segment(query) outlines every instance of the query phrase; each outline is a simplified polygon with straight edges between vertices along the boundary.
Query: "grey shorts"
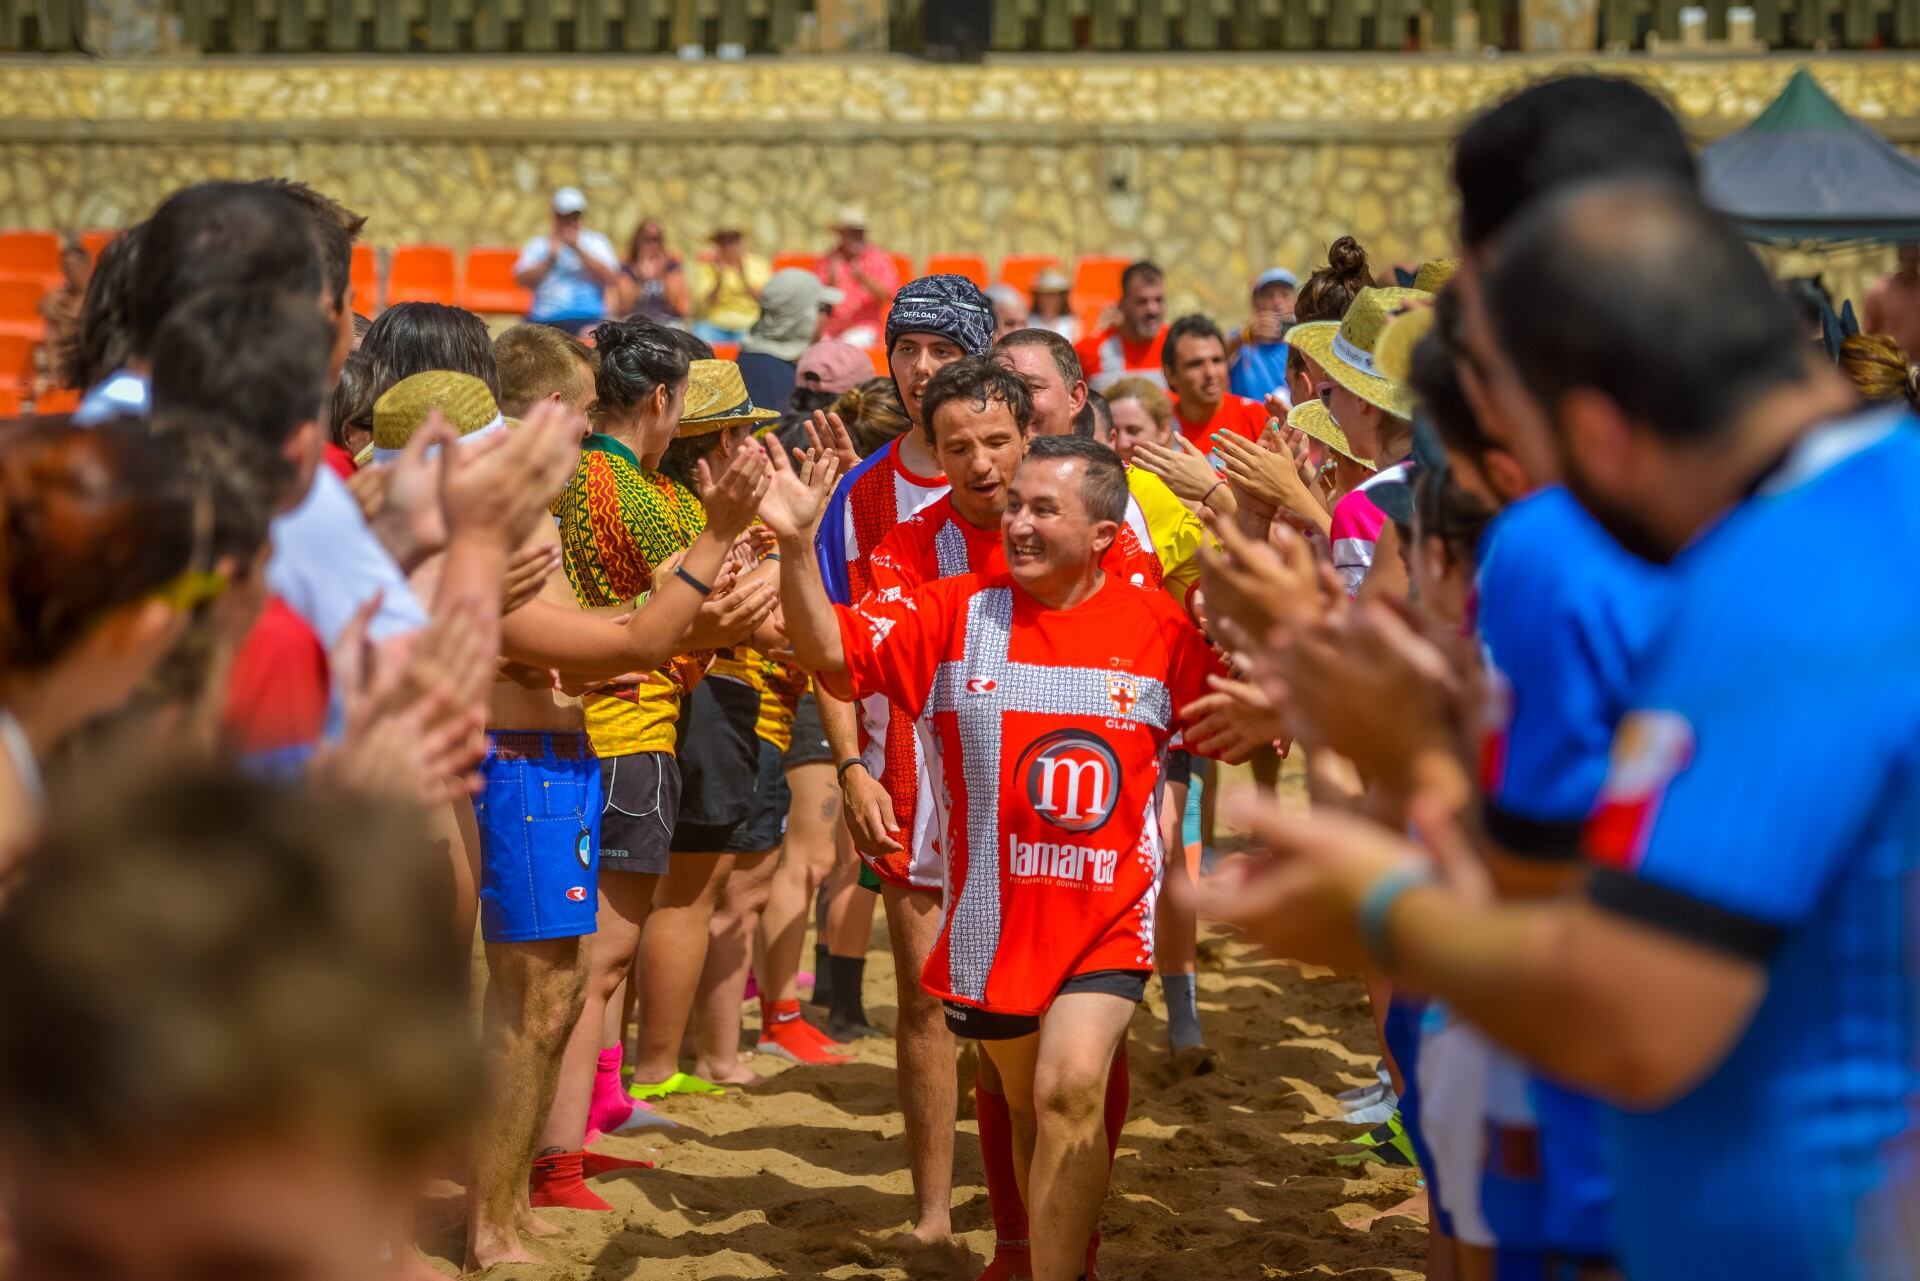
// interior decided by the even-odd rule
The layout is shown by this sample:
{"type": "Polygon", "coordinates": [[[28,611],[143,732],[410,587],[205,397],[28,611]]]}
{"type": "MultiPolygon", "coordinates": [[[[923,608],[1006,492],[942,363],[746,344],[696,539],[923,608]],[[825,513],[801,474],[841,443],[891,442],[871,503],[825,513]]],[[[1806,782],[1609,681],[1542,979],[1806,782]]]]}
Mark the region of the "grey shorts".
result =
{"type": "Polygon", "coordinates": [[[801,697],[797,705],[792,730],[791,743],[781,763],[786,770],[809,764],[834,763],[821,719],[817,701],[813,693],[809,692],[801,697]]]}
{"type": "Polygon", "coordinates": [[[601,871],[606,872],[629,872],[660,875],[668,871],[670,840],[682,786],[677,761],[671,753],[655,751],[617,757],[604,757],[600,762],[604,799],[601,827],[601,871]]]}

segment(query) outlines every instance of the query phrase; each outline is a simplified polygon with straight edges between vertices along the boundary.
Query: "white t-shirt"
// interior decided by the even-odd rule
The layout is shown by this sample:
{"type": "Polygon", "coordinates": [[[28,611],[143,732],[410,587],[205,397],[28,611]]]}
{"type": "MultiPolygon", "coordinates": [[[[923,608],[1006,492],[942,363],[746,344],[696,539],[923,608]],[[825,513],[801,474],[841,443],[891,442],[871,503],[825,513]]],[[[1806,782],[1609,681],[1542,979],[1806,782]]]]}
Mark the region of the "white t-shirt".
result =
{"type": "MultiPolygon", "coordinates": [[[[378,641],[425,627],[430,621],[396,562],[367,524],[356,501],[339,476],[323,463],[318,467],[307,495],[294,509],[275,518],[270,525],[271,552],[267,569],[268,588],[314,629],[329,650],[361,604],[380,591],[383,601],[369,625],[369,638],[378,641]]],[[[144,375],[122,369],[88,392],[75,422],[89,426],[120,413],[145,414],[151,411],[151,382],[144,375]]]]}
{"type": "Polygon", "coordinates": [[[267,569],[267,586],[317,632],[323,644],[331,649],[357,609],[378,591],[382,601],[368,627],[368,637],[376,642],[426,627],[429,619],[398,565],[369,527],[345,482],[324,464],[317,469],[310,490],[298,506],[273,520],[271,527],[272,550],[267,569]]]}
{"type": "MultiPolygon", "coordinates": [[[[577,248],[563,247],[552,269],[535,285],[528,320],[538,322],[565,319],[594,319],[605,315],[604,286],[586,267],[582,257],[591,257],[610,270],[619,270],[619,259],[611,243],[603,233],[583,229],[578,233],[577,248]]],[[[540,236],[527,240],[514,269],[517,274],[546,261],[553,250],[549,236],[540,236]]]]}

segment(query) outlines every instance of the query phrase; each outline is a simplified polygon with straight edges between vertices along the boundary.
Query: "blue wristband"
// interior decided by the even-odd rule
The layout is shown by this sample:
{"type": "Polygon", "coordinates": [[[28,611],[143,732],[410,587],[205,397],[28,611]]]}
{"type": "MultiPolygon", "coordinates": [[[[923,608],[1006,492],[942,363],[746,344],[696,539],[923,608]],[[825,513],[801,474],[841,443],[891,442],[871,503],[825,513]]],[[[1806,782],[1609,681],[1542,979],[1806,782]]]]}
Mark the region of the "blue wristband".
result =
{"type": "Polygon", "coordinates": [[[1383,970],[1391,968],[1392,959],[1389,932],[1389,918],[1393,907],[1404,893],[1413,888],[1432,883],[1431,871],[1423,867],[1406,866],[1394,869],[1378,878],[1368,889],[1359,906],[1357,914],[1358,929],[1365,949],[1372,961],[1383,970]]]}

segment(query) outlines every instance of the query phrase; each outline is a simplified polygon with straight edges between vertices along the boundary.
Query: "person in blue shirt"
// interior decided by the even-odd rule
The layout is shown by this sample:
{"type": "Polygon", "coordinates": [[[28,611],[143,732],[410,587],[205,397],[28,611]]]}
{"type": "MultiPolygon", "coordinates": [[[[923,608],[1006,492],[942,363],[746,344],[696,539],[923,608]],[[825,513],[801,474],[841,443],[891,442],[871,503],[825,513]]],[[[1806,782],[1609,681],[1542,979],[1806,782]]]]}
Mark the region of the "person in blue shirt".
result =
{"type": "MultiPolygon", "coordinates": [[[[1920,435],[1898,410],[1859,411],[1852,389],[1806,346],[1766,270],[1734,230],[1687,191],[1616,181],[1548,197],[1523,211],[1467,279],[1466,341],[1488,388],[1592,515],[1622,546],[1669,567],[1672,612],[1635,678],[1584,844],[1600,867],[1581,893],[1532,902],[1493,901],[1458,856],[1467,839],[1435,792],[1413,795],[1413,825],[1447,876],[1396,832],[1357,819],[1254,810],[1251,826],[1283,858],[1244,866],[1203,894],[1203,908],[1290,957],[1350,967],[1370,959],[1406,987],[1431,994],[1545,1075],[1605,1099],[1617,1262],[1634,1281],[1870,1279],[1916,1275],[1907,1216],[1920,1191],[1912,1102],[1920,1093],[1913,883],[1920,880],[1920,596],[1907,586],[1920,551],[1920,508],[1909,500],[1920,435]]],[[[1398,648],[1365,641],[1392,631],[1377,615],[1344,620],[1348,655],[1366,652],[1371,684],[1395,674],[1396,742],[1433,745],[1433,723],[1406,691],[1437,689],[1398,648]]]]}
{"type": "Polygon", "coordinates": [[[1231,336],[1229,383],[1232,393],[1259,402],[1274,391],[1283,391],[1287,384],[1287,364],[1290,347],[1284,336],[1293,322],[1298,281],[1293,272],[1276,266],[1262,273],[1254,283],[1252,293],[1252,317],[1247,327],[1231,336]]]}
{"type": "Polygon", "coordinates": [[[529,323],[553,325],[578,335],[606,318],[605,291],[620,275],[620,261],[606,235],[583,227],[586,196],[576,187],[559,188],[553,199],[553,220],[549,233],[527,240],[515,265],[514,274],[518,284],[533,291],[533,301],[527,317],[529,323]]]}

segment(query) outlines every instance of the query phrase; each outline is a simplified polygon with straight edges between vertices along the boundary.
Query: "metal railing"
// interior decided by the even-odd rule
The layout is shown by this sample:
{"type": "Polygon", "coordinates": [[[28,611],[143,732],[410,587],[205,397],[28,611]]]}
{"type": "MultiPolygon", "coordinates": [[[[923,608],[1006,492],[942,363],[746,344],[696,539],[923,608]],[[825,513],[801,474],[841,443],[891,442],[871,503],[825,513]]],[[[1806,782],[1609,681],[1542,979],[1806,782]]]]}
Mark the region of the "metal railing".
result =
{"type": "MultiPolygon", "coordinates": [[[[672,53],[693,49],[731,57],[820,50],[822,28],[836,23],[843,36],[823,47],[860,47],[916,54],[925,50],[926,19],[943,0],[143,0],[121,7],[155,12],[166,31],[165,47],[212,54],[341,53],[672,53]]],[[[995,52],[1092,52],[1437,51],[1473,47],[1516,48],[1520,0],[992,0],[988,48],[995,52]]],[[[1766,47],[1863,49],[1920,46],[1920,0],[1596,0],[1600,47],[1642,49],[1650,43],[1684,44],[1683,10],[1698,4],[1706,10],[1705,40],[1727,38],[1730,9],[1753,10],[1752,38],[1766,47]]],[[[71,51],[89,47],[86,0],[0,0],[0,51],[71,51]]]]}

